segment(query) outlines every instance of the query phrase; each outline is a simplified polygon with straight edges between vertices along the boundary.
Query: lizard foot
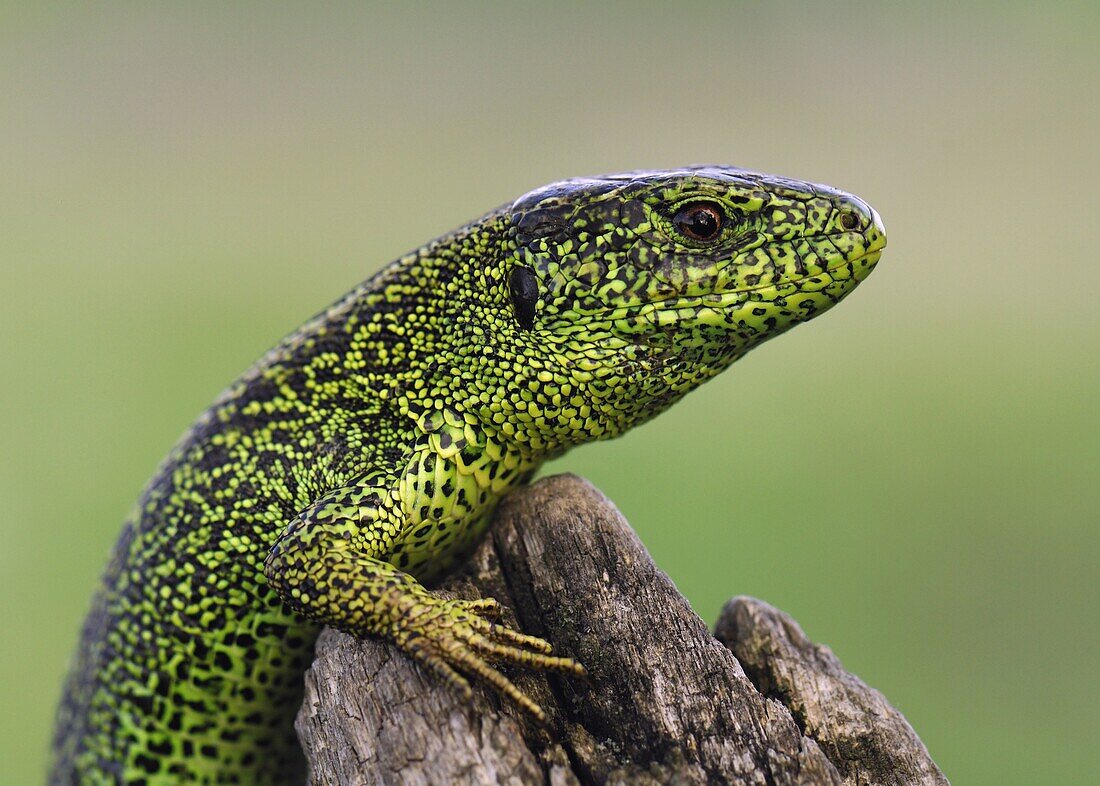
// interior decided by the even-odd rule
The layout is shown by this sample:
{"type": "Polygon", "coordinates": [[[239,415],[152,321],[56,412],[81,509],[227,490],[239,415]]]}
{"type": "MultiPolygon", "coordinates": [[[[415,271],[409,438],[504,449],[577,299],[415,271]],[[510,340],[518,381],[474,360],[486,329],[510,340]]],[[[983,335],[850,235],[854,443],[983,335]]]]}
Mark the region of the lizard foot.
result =
{"type": "Polygon", "coordinates": [[[490,664],[487,659],[535,669],[561,671],[583,676],[586,670],[574,659],[551,656],[551,645],[543,639],[518,632],[498,622],[502,607],[496,600],[490,598],[471,600],[444,600],[428,594],[396,622],[394,638],[401,648],[469,699],[472,690],[462,671],[487,682],[541,722],[546,722],[545,712],[510,680],[490,664]]]}

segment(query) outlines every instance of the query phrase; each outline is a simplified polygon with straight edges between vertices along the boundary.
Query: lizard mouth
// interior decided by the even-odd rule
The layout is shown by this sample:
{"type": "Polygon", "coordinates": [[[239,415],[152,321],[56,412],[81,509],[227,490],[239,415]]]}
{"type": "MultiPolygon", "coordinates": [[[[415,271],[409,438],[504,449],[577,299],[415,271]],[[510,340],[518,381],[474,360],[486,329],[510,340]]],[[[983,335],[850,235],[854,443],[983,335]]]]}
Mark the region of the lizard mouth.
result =
{"type": "MultiPolygon", "coordinates": [[[[852,258],[846,258],[825,267],[822,271],[812,274],[808,274],[787,280],[721,292],[713,295],[737,295],[785,286],[794,285],[819,277],[831,274],[851,264],[853,271],[853,277],[857,282],[866,277],[866,273],[860,274],[858,270],[865,269],[868,274],[881,257],[882,249],[878,248],[852,258]]],[[[714,297],[710,295],[701,297],[714,297]]]]}
{"type": "Polygon", "coordinates": [[[852,288],[867,277],[880,258],[882,251],[881,247],[849,259],[845,258],[816,273],[781,281],[729,290],[690,296],[672,294],[667,297],[654,299],[641,303],[609,309],[591,317],[590,322],[596,318],[616,320],[621,318],[645,316],[658,311],[673,314],[682,310],[703,308],[722,310],[742,305],[751,293],[793,286],[824,276],[832,277],[833,273],[848,266],[852,268],[851,277],[839,281],[852,281],[852,288]]]}

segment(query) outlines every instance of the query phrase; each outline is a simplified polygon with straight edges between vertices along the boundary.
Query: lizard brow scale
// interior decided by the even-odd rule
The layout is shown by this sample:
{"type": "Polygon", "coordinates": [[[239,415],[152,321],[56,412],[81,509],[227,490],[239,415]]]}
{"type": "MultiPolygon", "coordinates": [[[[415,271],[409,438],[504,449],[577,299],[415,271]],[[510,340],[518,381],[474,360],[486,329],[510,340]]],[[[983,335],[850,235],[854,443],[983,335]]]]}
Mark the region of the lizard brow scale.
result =
{"type": "Polygon", "coordinates": [[[613,437],[654,416],[760,343],[833,307],[870,273],[886,243],[879,216],[861,200],[832,188],[725,167],[699,167],[569,180],[541,188],[393,262],[284,340],[224,392],[172,450],[128,517],[86,621],[57,716],[51,782],[60,784],[299,783],[305,773],[292,726],[315,639],[322,625],[390,640],[458,691],[469,692],[468,677],[484,680],[537,716],[541,711],[491,664],[497,662],[580,674],[580,664],[550,654],[550,644],[493,622],[499,609],[493,600],[444,600],[424,588],[460,562],[482,535],[500,498],[570,446],[613,437]]]}

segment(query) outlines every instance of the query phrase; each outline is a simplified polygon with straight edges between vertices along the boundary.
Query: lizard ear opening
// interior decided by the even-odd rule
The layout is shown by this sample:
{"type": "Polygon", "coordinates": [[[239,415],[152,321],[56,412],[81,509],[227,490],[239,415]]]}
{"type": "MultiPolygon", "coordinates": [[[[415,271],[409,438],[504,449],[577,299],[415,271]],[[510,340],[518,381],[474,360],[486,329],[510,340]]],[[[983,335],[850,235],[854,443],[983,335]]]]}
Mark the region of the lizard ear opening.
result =
{"type": "Polygon", "coordinates": [[[533,329],[536,305],[539,295],[537,278],[532,270],[527,267],[516,267],[509,276],[509,286],[512,304],[516,319],[522,329],[529,331],[533,329]]]}

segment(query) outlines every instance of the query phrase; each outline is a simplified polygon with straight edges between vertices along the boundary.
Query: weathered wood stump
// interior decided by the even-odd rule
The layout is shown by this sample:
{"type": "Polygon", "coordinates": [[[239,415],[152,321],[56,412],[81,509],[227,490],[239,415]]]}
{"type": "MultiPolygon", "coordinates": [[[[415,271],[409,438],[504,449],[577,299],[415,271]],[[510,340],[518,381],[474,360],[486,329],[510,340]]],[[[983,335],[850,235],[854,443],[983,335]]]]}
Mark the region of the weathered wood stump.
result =
{"type": "Polygon", "coordinates": [[[829,649],[810,643],[792,618],[757,600],[737,597],[726,605],[713,635],[651,558],[614,505],[587,481],[566,475],[545,479],[506,498],[490,536],[472,557],[467,573],[443,587],[463,597],[494,596],[513,610],[518,628],[554,642],[555,652],[579,659],[590,672],[586,679],[512,671],[513,679],[550,714],[549,725],[542,727],[480,686],[469,703],[387,644],[326,630],[319,641],[297,726],[315,785],[416,784],[760,784],[948,784],[914,731],[882,695],[845,671],[829,649]]]}

